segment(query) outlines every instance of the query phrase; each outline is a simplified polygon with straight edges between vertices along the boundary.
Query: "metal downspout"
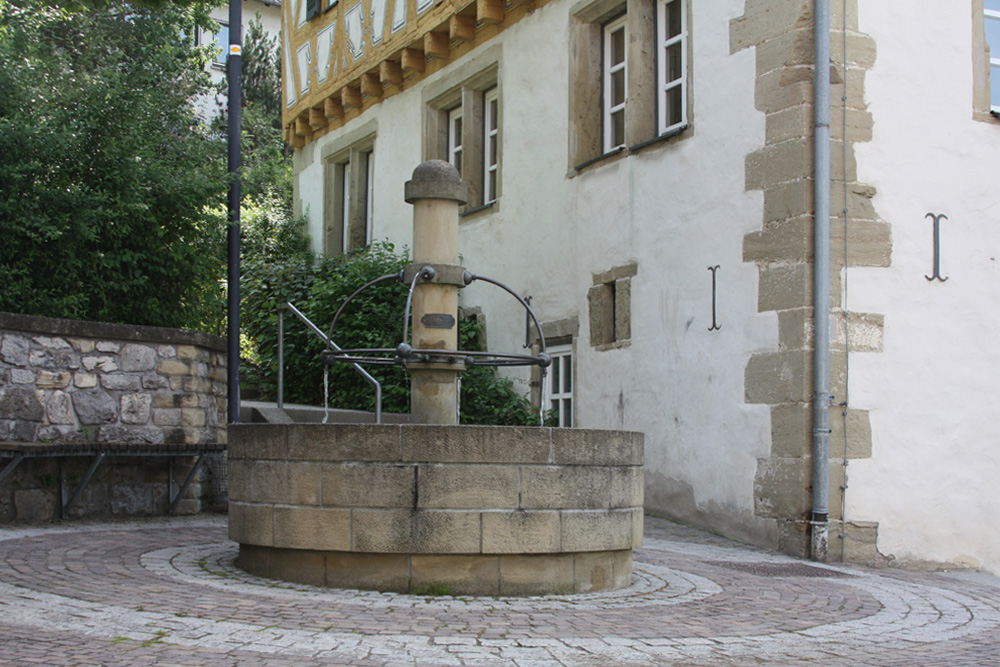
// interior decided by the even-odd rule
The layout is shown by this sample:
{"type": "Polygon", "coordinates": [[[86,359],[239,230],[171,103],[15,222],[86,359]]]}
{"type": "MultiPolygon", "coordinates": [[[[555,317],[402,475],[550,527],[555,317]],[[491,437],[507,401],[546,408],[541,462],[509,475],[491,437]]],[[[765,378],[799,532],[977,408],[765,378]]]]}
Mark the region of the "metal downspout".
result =
{"type": "Polygon", "coordinates": [[[829,429],[830,261],[830,20],[829,0],[814,0],[815,28],[814,127],[814,332],[815,330],[813,367],[814,381],[812,458],[813,462],[811,528],[811,559],[822,562],[827,561],[828,541],[828,459],[829,429]]]}

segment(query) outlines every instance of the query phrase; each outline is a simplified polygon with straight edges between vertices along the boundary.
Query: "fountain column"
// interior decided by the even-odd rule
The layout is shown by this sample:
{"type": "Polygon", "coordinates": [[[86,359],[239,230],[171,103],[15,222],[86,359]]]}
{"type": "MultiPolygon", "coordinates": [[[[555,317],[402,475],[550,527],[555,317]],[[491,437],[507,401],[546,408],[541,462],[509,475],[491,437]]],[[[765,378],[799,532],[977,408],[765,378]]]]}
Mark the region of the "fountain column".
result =
{"type": "MultiPolygon", "coordinates": [[[[458,208],[467,200],[467,186],[451,163],[431,159],[414,169],[412,180],[405,182],[405,201],[413,205],[413,262],[406,274],[408,281],[425,267],[432,267],[432,277],[421,277],[414,289],[412,317],[412,346],[419,350],[458,350],[458,292],[465,269],[458,265],[458,208]]],[[[465,368],[461,362],[424,362],[408,361],[407,367],[411,374],[411,414],[413,423],[451,425],[457,424],[459,399],[458,376],[465,368]]]]}

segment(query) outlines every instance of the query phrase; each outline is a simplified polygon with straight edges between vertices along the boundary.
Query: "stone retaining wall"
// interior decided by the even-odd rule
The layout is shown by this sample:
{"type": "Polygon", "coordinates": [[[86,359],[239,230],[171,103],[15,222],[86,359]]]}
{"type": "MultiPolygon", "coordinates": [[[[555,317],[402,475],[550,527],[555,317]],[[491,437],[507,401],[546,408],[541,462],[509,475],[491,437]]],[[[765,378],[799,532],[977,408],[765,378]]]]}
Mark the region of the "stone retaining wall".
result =
{"type": "Polygon", "coordinates": [[[226,433],[226,346],[223,338],[199,332],[57,319],[0,313],[0,441],[29,442],[106,442],[144,444],[225,442],[226,433]]]}
{"type": "Polygon", "coordinates": [[[439,590],[465,594],[508,595],[581,592],[626,586],[631,580],[631,550],[642,542],[643,511],[642,434],[578,429],[410,425],[241,424],[230,426],[230,538],[241,543],[240,566],[257,574],[313,584],[402,591],[439,590]]]}

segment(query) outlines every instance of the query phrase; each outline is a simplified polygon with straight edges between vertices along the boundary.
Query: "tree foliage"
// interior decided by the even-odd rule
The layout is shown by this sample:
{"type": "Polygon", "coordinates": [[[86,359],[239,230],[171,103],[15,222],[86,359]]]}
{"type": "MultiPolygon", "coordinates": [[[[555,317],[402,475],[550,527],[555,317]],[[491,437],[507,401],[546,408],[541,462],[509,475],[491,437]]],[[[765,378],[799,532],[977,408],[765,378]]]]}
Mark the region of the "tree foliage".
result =
{"type": "Polygon", "coordinates": [[[95,10],[72,12],[41,0],[0,0],[0,207],[4,242],[0,247],[4,286],[0,293],[0,310],[73,318],[168,326],[198,326],[214,318],[221,307],[217,278],[224,273],[221,231],[204,212],[205,206],[220,199],[226,181],[218,157],[224,148],[200,129],[191,101],[210,87],[204,65],[209,54],[195,46],[190,31],[195,24],[207,25],[206,5],[169,3],[156,11],[115,1],[95,10]]]}
{"type": "Polygon", "coordinates": [[[241,58],[241,92],[243,104],[257,106],[271,122],[274,128],[280,130],[281,126],[281,81],[280,54],[277,37],[268,35],[264,29],[260,11],[248,24],[248,28],[243,40],[243,46],[241,58]]]}
{"type": "MultiPolygon", "coordinates": [[[[360,252],[325,258],[314,263],[300,258],[283,262],[256,262],[248,265],[244,278],[243,329],[249,340],[244,360],[243,375],[245,385],[263,399],[275,400],[277,388],[277,312],[282,303],[291,302],[326,333],[338,308],[355,290],[375,278],[397,273],[409,262],[388,243],[377,243],[360,252]]],[[[343,348],[395,348],[403,340],[403,317],[407,287],[394,280],[381,283],[361,293],[345,310],[334,332],[334,341],[343,348]]],[[[516,392],[511,381],[498,375],[493,367],[474,367],[463,374],[461,398],[462,424],[537,424],[537,415],[528,402],[516,392]]],[[[289,312],[285,317],[285,401],[315,405],[323,404],[323,369],[319,358],[325,344],[289,312]]],[[[329,377],[329,400],[331,407],[374,410],[374,391],[348,364],[333,364],[329,377]]],[[[397,366],[370,366],[366,368],[383,384],[383,409],[388,412],[409,412],[409,377],[397,366]]],[[[478,332],[472,322],[464,321],[460,332],[464,349],[473,349],[478,332]]]]}

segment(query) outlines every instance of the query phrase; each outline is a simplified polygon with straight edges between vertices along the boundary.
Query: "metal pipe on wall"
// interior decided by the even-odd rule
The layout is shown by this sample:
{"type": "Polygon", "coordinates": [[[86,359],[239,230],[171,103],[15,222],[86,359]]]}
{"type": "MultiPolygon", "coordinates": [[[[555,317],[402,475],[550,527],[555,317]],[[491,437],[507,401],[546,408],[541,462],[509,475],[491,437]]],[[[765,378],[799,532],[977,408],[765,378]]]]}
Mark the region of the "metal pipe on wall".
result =
{"type": "Polygon", "coordinates": [[[829,519],[828,498],[829,489],[828,470],[829,421],[830,269],[830,13],[829,0],[814,0],[815,61],[814,88],[814,352],[813,362],[814,390],[813,399],[812,476],[811,545],[810,554],[812,559],[823,562],[827,561],[829,519]]]}

